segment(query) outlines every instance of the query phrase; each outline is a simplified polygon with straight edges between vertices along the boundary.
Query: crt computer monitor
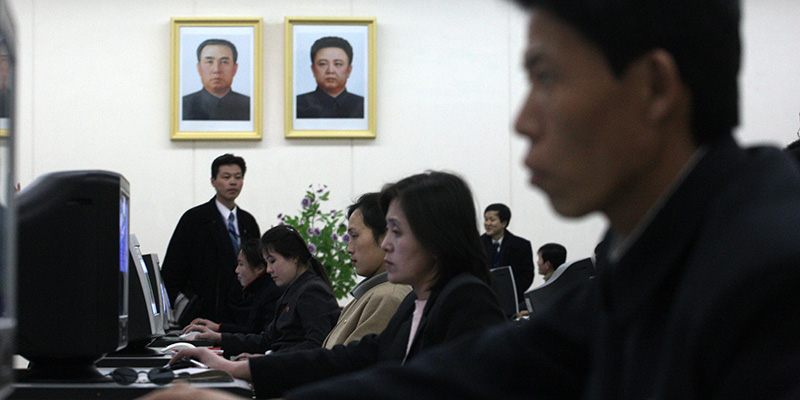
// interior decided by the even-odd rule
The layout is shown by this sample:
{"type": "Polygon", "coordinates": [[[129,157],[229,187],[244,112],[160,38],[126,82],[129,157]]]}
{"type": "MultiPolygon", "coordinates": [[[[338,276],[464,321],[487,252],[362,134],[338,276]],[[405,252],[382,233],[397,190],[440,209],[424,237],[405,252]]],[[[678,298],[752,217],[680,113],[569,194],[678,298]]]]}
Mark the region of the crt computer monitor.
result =
{"type": "Polygon", "coordinates": [[[154,272],[146,264],[137,239],[135,235],[130,235],[129,256],[129,280],[128,345],[123,349],[112,354],[116,356],[134,356],[161,355],[161,353],[146,347],[155,338],[164,335],[163,322],[163,311],[156,294],[153,290],[154,272]]]}
{"type": "Polygon", "coordinates": [[[18,231],[18,293],[17,300],[18,324],[17,337],[18,353],[31,362],[29,368],[19,379],[26,381],[108,381],[92,364],[104,355],[124,347],[128,340],[128,310],[129,226],[130,193],[128,181],[120,174],[104,171],[64,171],[42,175],[17,195],[18,231]]]}
{"type": "Polygon", "coordinates": [[[14,146],[16,138],[14,127],[14,112],[16,57],[15,29],[5,1],[0,0],[0,398],[6,398],[12,390],[13,374],[14,335],[16,327],[15,293],[16,235],[14,196],[13,187],[15,183],[14,154],[14,146]]]}
{"type": "Polygon", "coordinates": [[[151,283],[162,313],[162,319],[164,331],[166,331],[173,327],[177,322],[174,317],[171,304],[160,271],[160,264],[157,255],[153,253],[143,254],[144,262],[151,273],[150,274],[151,283]]]}

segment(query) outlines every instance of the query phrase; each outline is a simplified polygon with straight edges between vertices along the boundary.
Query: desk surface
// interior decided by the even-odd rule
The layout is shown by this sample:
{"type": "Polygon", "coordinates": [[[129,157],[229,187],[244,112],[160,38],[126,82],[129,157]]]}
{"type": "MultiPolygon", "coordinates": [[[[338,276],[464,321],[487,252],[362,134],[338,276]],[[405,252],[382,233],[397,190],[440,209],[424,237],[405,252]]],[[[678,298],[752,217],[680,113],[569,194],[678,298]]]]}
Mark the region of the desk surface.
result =
{"type": "MultiPolygon", "coordinates": [[[[134,399],[142,396],[154,390],[168,386],[149,383],[136,383],[128,385],[120,385],[113,381],[98,383],[15,383],[13,393],[7,398],[12,399],[101,399],[134,399]]],[[[249,384],[243,380],[236,379],[232,382],[216,383],[204,383],[190,382],[192,386],[203,388],[211,388],[225,391],[248,398],[252,397],[253,393],[249,384]]],[[[97,368],[102,374],[109,374],[114,368],[97,368]]],[[[148,368],[133,368],[139,371],[147,372],[148,368]]]]}

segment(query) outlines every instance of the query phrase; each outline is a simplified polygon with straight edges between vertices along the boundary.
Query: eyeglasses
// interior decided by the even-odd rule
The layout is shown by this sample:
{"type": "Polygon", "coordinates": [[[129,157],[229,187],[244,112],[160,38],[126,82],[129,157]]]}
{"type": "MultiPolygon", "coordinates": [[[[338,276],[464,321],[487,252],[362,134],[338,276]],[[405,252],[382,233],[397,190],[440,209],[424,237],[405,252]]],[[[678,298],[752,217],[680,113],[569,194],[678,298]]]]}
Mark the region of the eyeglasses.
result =
{"type": "MultiPolygon", "coordinates": [[[[150,371],[137,371],[128,367],[122,367],[114,370],[110,373],[110,377],[117,383],[121,385],[129,385],[137,382],[139,375],[146,373],[149,382],[154,384],[163,385],[171,383],[176,377],[175,372],[169,367],[163,367],[151,369],[150,371]]],[[[184,377],[189,375],[188,373],[181,373],[176,376],[184,377]]]]}

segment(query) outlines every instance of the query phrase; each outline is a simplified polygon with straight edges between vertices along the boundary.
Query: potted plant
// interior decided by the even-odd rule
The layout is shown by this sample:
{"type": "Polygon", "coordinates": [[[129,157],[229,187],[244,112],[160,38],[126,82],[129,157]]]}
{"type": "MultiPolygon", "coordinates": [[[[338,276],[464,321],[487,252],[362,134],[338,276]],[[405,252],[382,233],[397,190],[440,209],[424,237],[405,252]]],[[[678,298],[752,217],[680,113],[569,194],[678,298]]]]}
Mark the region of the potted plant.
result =
{"type": "Polygon", "coordinates": [[[356,283],[356,273],[346,249],[350,239],[348,234],[343,210],[332,209],[326,212],[322,207],[324,202],[328,201],[330,191],[328,190],[327,185],[310,185],[301,201],[301,210],[299,215],[295,216],[286,215],[282,213],[277,216],[281,224],[288,224],[294,226],[307,243],[310,251],[325,267],[332,284],[334,293],[337,299],[345,298],[356,283]]]}

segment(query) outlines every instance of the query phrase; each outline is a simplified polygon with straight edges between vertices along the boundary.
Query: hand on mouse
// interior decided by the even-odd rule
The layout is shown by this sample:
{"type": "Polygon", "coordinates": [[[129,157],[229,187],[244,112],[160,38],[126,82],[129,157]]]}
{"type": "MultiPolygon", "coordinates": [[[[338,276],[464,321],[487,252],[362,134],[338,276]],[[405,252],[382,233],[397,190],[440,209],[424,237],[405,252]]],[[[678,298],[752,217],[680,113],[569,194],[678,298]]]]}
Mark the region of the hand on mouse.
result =
{"type": "Polygon", "coordinates": [[[225,371],[232,375],[235,378],[251,381],[251,377],[248,361],[229,361],[218,355],[207,348],[193,348],[191,349],[183,349],[176,353],[169,362],[169,365],[173,365],[185,357],[197,360],[210,368],[225,371]]]}

